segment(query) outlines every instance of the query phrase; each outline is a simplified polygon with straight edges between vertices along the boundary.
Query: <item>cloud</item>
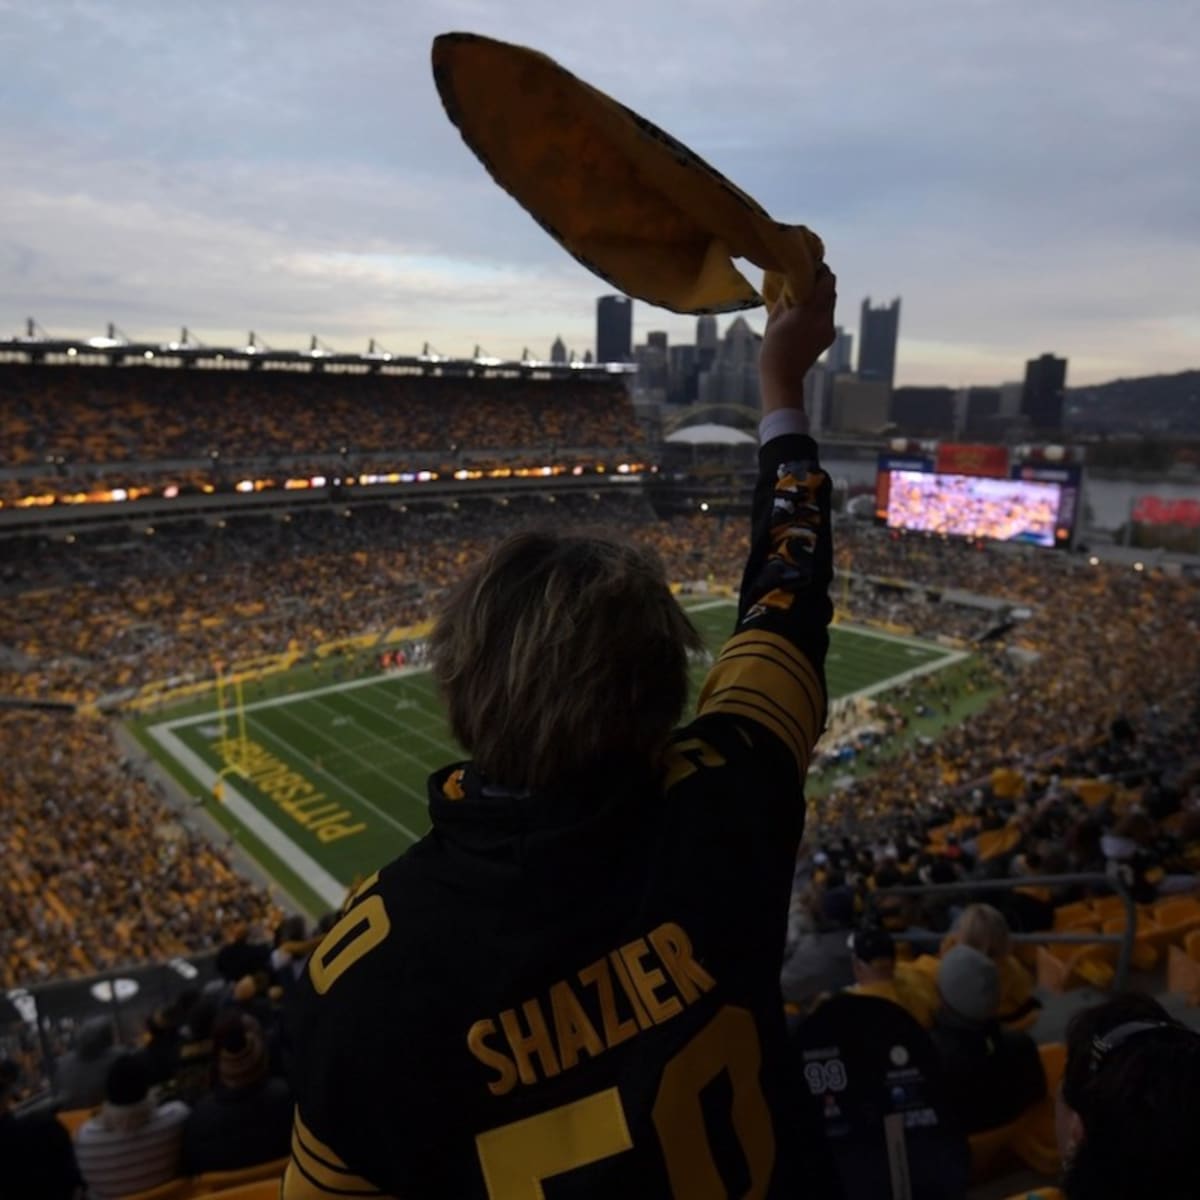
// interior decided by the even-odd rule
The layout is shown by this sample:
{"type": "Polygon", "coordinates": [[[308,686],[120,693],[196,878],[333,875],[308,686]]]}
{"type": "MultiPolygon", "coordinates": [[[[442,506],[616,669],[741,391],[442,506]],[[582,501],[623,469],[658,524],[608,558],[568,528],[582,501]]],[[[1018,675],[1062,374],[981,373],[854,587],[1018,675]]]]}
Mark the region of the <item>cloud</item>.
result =
{"type": "MultiPolygon", "coordinates": [[[[408,0],[403,4],[209,0],[203,9],[138,0],[65,0],[51,5],[0,4],[7,119],[0,131],[0,328],[32,313],[54,330],[87,332],[109,319],[151,336],[187,321],[211,337],[252,327],[287,345],[314,332],[355,345],[374,335],[400,350],[428,340],[446,352],[544,347],[558,333],[580,350],[591,343],[593,299],[608,287],[579,268],[489,179],[446,121],[428,74],[428,43],[436,32],[463,27],[536,45],[681,137],[785,219],[806,221],[825,236],[853,328],[859,296],[904,296],[899,367],[902,382],[971,382],[1018,376],[1025,358],[1049,348],[1069,356],[1074,382],[1198,365],[1200,208],[1194,203],[1195,146],[1200,144],[1200,89],[1191,0],[1157,0],[1152,21],[1126,0],[1061,0],[1050,6],[987,0],[848,0],[816,10],[778,0],[691,0],[686,6],[612,0],[599,8],[539,0],[408,0]]],[[[638,306],[638,326],[689,338],[692,322],[638,306]]]]}

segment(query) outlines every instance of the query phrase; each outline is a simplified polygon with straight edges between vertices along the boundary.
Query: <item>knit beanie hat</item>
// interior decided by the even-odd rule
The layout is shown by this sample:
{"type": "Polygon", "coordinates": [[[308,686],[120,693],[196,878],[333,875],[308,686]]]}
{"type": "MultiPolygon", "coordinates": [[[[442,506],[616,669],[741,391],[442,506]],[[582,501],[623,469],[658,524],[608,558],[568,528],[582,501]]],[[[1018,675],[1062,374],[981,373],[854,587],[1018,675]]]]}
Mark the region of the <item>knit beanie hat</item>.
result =
{"type": "Polygon", "coordinates": [[[937,988],[943,1003],[959,1017],[983,1024],[996,1016],[1000,995],[1000,983],[997,967],[985,954],[972,947],[960,944],[950,949],[941,960],[937,977],[937,988]]]}
{"type": "Polygon", "coordinates": [[[243,1016],[240,1022],[224,1030],[217,1038],[217,1073],[220,1084],[229,1089],[242,1089],[252,1086],[266,1076],[268,1069],[267,1057],[261,1028],[258,1022],[249,1016],[243,1016]]]}

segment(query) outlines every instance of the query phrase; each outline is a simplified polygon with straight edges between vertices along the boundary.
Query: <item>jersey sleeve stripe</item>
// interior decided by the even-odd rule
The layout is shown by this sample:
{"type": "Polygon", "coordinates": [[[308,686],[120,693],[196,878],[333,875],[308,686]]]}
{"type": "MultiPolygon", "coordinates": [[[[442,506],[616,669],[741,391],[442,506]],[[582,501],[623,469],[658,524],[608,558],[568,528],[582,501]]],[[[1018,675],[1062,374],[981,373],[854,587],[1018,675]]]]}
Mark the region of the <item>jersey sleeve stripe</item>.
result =
{"type": "MultiPolygon", "coordinates": [[[[820,708],[812,692],[805,681],[793,673],[793,678],[802,689],[809,713],[809,725],[813,728],[817,727],[820,708]]],[[[741,660],[757,659],[770,665],[778,667],[784,670],[790,670],[766,656],[740,647],[736,653],[723,655],[720,661],[724,663],[730,663],[741,660]]],[[[762,668],[756,668],[750,667],[749,671],[766,674],[762,668]]],[[[755,689],[762,691],[761,687],[755,689]]]]}
{"type": "Polygon", "coordinates": [[[758,630],[737,635],[729,641],[706,679],[698,703],[699,716],[730,711],[731,702],[739,702],[744,706],[741,715],[748,716],[769,728],[790,745],[801,771],[806,768],[811,748],[822,730],[824,715],[824,689],[814,669],[785,638],[758,630]]]}
{"type": "Polygon", "coordinates": [[[718,659],[718,663],[728,655],[739,651],[754,649],[790,666],[804,676],[808,678],[817,694],[822,695],[826,689],[811,662],[793,642],[785,637],[765,629],[750,629],[734,635],[726,642],[718,659]]]}
{"type": "Polygon", "coordinates": [[[717,712],[728,700],[734,700],[763,711],[772,713],[776,719],[792,732],[795,739],[803,748],[806,754],[811,747],[809,734],[805,726],[795,714],[785,709],[769,694],[753,688],[731,684],[711,694],[717,712]]]}
{"type": "Polygon", "coordinates": [[[311,1196],[332,1195],[339,1196],[382,1197],[382,1193],[376,1187],[347,1168],[341,1158],[329,1147],[310,1133],[297,1109],[295,1114],[291,1147],[292,1153],[283,1194],[286,1200],[307,1200],[311,1196]]]}
{"type": "Polygon", "coordinates": [[[376,1189],[365,1191],[358,1189],[327,1186],[306,1172],[293,1155],[284,1176],[281,1192],[281,1200],[325,1200],[329,1197],[374,1197],[380,1200],[389,1200],[376,1189]]]}
{"type": "Polygon", "coordinates": [[[735,696],[724,696],[707,709],[705,715],[719,714],[743,717],[766,729],[782,741],[792,754],[800,771],[805,769],[809,754],[792,729],[769,708],[735,696]]]}

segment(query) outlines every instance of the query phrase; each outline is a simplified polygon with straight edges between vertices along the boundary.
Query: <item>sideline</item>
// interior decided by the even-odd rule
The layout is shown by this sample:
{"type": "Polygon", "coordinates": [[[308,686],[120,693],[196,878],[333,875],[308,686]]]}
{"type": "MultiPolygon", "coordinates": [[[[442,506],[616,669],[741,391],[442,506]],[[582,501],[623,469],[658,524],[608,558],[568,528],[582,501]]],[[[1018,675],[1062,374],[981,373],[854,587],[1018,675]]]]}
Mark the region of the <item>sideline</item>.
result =
{"type": "MultiPolygon", "coordinates": [[[[340,882],[288,836],[278,826],[241,794],[228,777],[223,782],[223,804],[240,824],[257,838],[303,880],[305,884],[335,911],[344,901],[349,885],[340,882]]],[[[150,726],[146,733],[197,782],[210,793],[218,773],[210,767],[167,726],[150,726]]]]}

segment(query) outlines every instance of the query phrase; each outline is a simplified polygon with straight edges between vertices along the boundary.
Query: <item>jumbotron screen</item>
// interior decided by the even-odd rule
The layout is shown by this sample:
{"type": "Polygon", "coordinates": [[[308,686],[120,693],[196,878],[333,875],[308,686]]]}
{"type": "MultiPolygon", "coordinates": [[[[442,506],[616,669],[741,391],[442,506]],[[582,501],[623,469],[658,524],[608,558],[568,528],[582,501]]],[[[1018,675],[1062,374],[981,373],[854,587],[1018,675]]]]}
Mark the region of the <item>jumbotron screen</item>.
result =
{"type": "Polygon", "coordinates": [[[919,470],[895,469],[879,472],[876,513],[890,528],[1053,547],[1069,541],[1073,516],[1074,496],[1066,497],[1060,483],[940,473],[919,470]]]}

